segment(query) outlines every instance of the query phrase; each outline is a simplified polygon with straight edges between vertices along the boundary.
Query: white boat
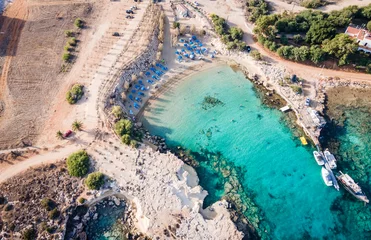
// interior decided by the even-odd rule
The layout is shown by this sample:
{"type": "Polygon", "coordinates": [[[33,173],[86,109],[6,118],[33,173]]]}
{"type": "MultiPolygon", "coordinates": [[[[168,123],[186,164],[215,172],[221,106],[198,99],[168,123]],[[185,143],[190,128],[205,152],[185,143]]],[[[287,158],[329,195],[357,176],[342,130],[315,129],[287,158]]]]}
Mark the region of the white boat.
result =
{"type": "Polygon", "coordinates": [[[331,169],[335,169],[337,167],[336,162],[336,160],[333,154],[330,153],[328,149],[327,148],[324,152],[324,153],[326,160],[328,163],[331,169]]]}
{"type": "Polygon", "coordinates": [[[321,172],[322,176],[322,177],[324,181],[327,186],[332,186],[333,184],[332,177],[331,179],[330,172],[328,170],[323,167],[322,168],[321,172]]]}
{"type": "Polygon", "coordinates": [[[340,170],[340,174],[336,176],[343,185],[345,189],[358,199],[367,203],[369,203],[369,201],[367,197],[360,187],[348,174],[343,174],[340,170]]]}
{"type": "Polygon", "coordinates": [[[316,161],[318,165],[324,165],[324,163],[323,156],[317,151],[313,151],[313,154],[316,161]]]}

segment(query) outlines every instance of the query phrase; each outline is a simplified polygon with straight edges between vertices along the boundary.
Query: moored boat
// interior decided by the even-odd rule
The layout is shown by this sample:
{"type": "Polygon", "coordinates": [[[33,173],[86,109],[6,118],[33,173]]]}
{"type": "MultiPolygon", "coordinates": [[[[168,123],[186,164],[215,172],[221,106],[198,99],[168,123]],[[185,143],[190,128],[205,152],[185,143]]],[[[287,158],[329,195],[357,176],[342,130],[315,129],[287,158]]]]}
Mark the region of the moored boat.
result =
{"type": "Polygon", "coordinates": [[[316,161],[318,165],[324,165],[324,160],[322,155],[317,151],[313,151],[313,154],[316,161]]]}
{"type": "Polygon", "coordinates": [[[330,172],[328,170],[323,167],[322,166],[321,172],[323,180],[327,186],[332,186],[333,184],[332,177],[331,179],[330,172]]]}
{"type": "Polygon", "coordinates": [[[369,201],[367,197],[363,192],[359,185],[356,183],[354,181],[348,174],[344,174],[340,171],[338,175],[336,176],[345,189],[358,199],[367,203],[369,203],[369,201]]]}
{"type": "Polygon", "coordinates": [[[323,152],[325,157],[325,158],[329,165],[331,169],[335,169],[337,167],[336,160],[336,159],[333,154],[330,153],[328,149],[327,149],[323,152]]]}

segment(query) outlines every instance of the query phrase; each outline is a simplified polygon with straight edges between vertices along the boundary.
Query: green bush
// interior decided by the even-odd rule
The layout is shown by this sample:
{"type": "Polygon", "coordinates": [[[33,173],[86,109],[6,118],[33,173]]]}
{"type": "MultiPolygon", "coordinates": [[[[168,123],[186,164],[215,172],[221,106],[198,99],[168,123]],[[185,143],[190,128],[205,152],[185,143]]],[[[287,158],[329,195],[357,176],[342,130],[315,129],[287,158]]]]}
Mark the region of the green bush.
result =
{"type": "Polygon", "coordinates": [[[260,52],[259,52],[256,50],[252,50],[251,53],[250,53],[253,58],[254,59],[258,61],[262,60],[262,56],[261,56],[260,52]]]}
{"type": "Polygon", "coordinates": [[[82,177],[88,173],[90,163],[89,161],[89,157],[85,150],[81,150],[79,151],[74,153],[70,155],[67,159],[67,167],[68,171],[71,176],[80,177],[82,177]]]}
{"type": "Polygon", "coordinates": [[[133,126],[131,121],[126,119],[122,119],[117,122],[116,123],[114,128],[117,135],[121,136],[125,134],[129,134],[130,135],[132,131],[133,126]]]}
{"type": "Polygon", "coordinates": [[[81,196],[78,200],[79,203],[82,204],[86,202],[86,199],[82,197],[81,196]]]}
{"type": "Polygon", "coordinates": [[[71,89],[71,90],[67,92],[66,96],[66,100],[71,104],[75,104],[77,101],[81,99],[84,94],[83,87],[83,86],[79,84],[75,84],[71,89]]]}
{"type": "Polygon", "coordinates": [[[30,229],[26,229],[23,233],[22,235],[22,239],[27,240],[35,240],[37,236],[37,234],[35,230],[36,229],[31,228],[30,229]]]}
{"type": "Polygon", "coordinates": [[[69,52],[64,52],[66,53],[63,53],[62,57],[63,61],[68,62],[70,60],[72,56],[69,52]]]}
{"type": "Polygon", "coordinates": [[[130,146],[133,148],[135,148],[139,145],[138,144],[136,140],[131,140],[130,142],[130,146]]]}
{"type": "Polygon", "coordinates": [[[173,27],[174,29],[179,28],[180,28],[180,23],[175,21],[173,23],[173,27]]]}
{"type": "Polygon", "coordinates": [[[113,106],[111,112],[116,118],[121,118],[123,116],[123,112],[120,106],[113,106]]]}
{"type": "MultiPolygon", "coordinates": [[[[71,50],[71,45],[68,43],[66,43],[65,47],[64,45],[64,49],[67,53],[68,52],[71,50]]],[[[65,61],[66,61],[66,60],[65,59],[65,61]]]]}
{"type": "Polygon", "coordinates": [[[51,210],[48,214],[48,215],[50,219],[55,219],[59,217],[60,215],[60,214],[59,210],[55,208],[56,209],[51,210]]]}
{"type": "Polygon", "coordinates": [[[44,208],[48,211],[49,211],[55,208],[56,206],[55,202],[48,198],[45,198],[41,200],[41,206],[44,208]]]}
{"type": "Polygon", "coordinates": [[[66,30],[65,32],[65,36],[68,37],[72,37],[74,34],[75,33],[71,30],[66,30]]]}
{"type": "Polygon", "coordinates": [[[90,173],[87,178],[85,182],[85,183],[89,189],[98,190],[104,183],[104,175],[102,173],[98,172],[93,172],[95,173],[90,173]]]}
{"type": "Polygon", "coordinates": [[[71,46],[76,46],[77,44],[77,39],[75,37],[71,37],[68,42],[71,46]]]}
{"type": "Polygon", "coordinates": [[[302,88],[300,86],[292,85],[291,87],[294,92],[298,94],[301,94],[302,92],[302,88]]]}
{"type": "Polygon", "coordinates": [[[124,145],[129,145],[130,143],[131,138],[129,134],[126,134],[122,135],[121,139],[122,143],[126,144],[124,145]]]}
{"type": "Polygon", "coordinates": [[[302,2],[301,5],[302,6],[306,8],[314,9],[318,8],[322,6],[324,6],[328,3],[324,0],[306,0],[302,2]]]}
{"type": "Polygon", "coordinates": [[[74,25],[78,28],[82,28],[84,26],[84,22],[79,18],[78,18],[74,21],[74,25]]]}

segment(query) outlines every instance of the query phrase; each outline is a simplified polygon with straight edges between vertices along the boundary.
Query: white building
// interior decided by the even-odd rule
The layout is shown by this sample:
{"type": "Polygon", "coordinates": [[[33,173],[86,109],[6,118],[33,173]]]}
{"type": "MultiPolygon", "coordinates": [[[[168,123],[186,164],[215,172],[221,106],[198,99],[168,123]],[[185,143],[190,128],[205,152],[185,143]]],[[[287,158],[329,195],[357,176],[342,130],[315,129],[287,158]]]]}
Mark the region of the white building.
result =
{"type": "Polygon", "coordinates": [[[356,39],[356,40],[359,45],[359,46],[358,50],[365,51],[363,52],[371,53],[371,33],[368,31],[359,27],[349,26],[348,27],[345,32],[345,34],[346,34],[356,39]]]}

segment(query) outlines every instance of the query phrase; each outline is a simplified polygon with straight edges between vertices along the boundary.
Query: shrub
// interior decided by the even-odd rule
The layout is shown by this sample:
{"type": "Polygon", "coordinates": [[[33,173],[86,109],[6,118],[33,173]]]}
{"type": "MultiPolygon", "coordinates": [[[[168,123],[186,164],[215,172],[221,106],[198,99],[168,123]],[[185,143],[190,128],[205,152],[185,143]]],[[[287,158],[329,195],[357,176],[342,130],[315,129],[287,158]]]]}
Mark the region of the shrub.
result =
{"type": "Polygon", "coordinates": [[[86,199],[82,197],[81,196],[78,200],[79,203],[82,204],[86,202],[86,199]]]}
{"type": "Polygon", "coordinates": [[[81,150],[79,151],[74,153],[70,155],[67,159],[67,167],[68,171],[71,176],[80,177],[86,175],[89,169],[89,157],[85,150],[81,150]]]}
{"type": "Polygon", "coordinates": [[[120,106],[113,106],[111,112],[116,118],[121,118],[123,116],[123,112],[120,106]]]}
{"type": "Polygon", "coordinates": [[[302,41],[302,38],[300,34],[297,34],[293,36],[293,39],[295,43],[298,43],[302,41]]]}
{"type": "Polygon", "coordinates": [[[65,52],[62,56],[63,61],[67,62],[71,59],[72,55],[68,52],[65,52]]]}
{"type": "Polygon", "coordinates": [[[77,39],[75,37],[71,37],[68,42],[68,44],[70,44],[72,46],[76,46],[77,44],[77,39]]]}
{"type": "Polygon", "coordinates": [[[66,96],[67,102],[71,104],[75,104],[77,101],[81,99],[84,94],[83,87],[83,86],[79,84],[75,84],[71,89],[71,90],[67,92],[66,96]]]}
{"type": "Polygon", "coordinates": [[[85,183],[89,189],[98,190],[104,183],[104,175],[102,173],[98,172],[93,172],[95,173],[90,173],[87,178],[85,182],[85,183]]]}
{"type": "Polygon", "coordinates": [[[55,202],[48,198],[45,198],[41,200],[41,206],[44,208],[48,211],[49,211],[55,208],[55,204],[56,206],[55,202]]]}
{"type": "Polygon", "coordinates": [[[260,52],[259,52],[256,50],[252,50],[251,52],[251,56],[254,57],[252,58],[258,61],[262,60],[262,56],[261,56],[260,52]]]}
{"type": "Polygon", "coordinates": [[[301,5],[302,6],[306,8],[309,8],[314,9],[318,8],[327,4],[328,3],[324,0],[306,0],[302,2],[301,5]]]}
{"type": "Polygon", "coordinates": [[[78,28],[82,28],[84,24],[84,22],[79,18],[78,18],[74,21],[74,25],[78,28]]]}
{"type": "MultiPolygon", "coordinates": [[[[68,43],[66,43],[65,47],[64,45],[64,49],[67,53],[68,52],[71,50],[71,45],[68,43]]],[[[66,60],[65,59],[65,61],[66,61],[66,60]]]]}
{"type": "Polygon", "coordinates": [[[56,209],[51,210],[48,214],[48,215],[50,219],[55,219],[59,217],[60,215],[60,214],[59,210],[55,208],[56,209]]]}
{"type": "Polygon", "coordinates": [[[206,35],[206,30],[202,29],[199,31],[199,35],[202,36],[206,35]]]}
{"type": "Polygon", "coordinates": [[[174,20],[173,25],[174,30],[176,28],[180,28],[180,23],[179,22],[175,22],[174,20]]]}
{"type": "Polygon", "coordinates": [[[129,134],[130,136],[133,126],[131,121],[126,119],[122,119],[117,122],[116,121],[115,127],[115,131],[117,135],[121,136],[125,134],[129,134]]]}
{"type": "Polygon", "coordinates": [[[130,143],[130,141],[131,139],[129,134],[124,134],[121,138],[122,143],[126,144],[127,145],[131,144],[130,143]]]}
{"type": "Polygon", "coordinates": [[[37,236],[35,229],[31,228],[30,229],[26,229],[23,233],[22,238],[25,240],[35,240],[37,236]]]}
{"type": "Polygon", "coordinates": [[[57,228],[54,226],[48,226],[46,229],[46,231],[50,234],[54,233],[55,232],[57,228]]]}
{"type": "Polygon", "coordinates": [[[72,126],[71,126],[74,132],[75,131],[81,131],[83,127],[83,125],[81,121],[75,120],[72,124],[72,126]]]}
{"type": "Polygon", "coordinates": [[[130,145],[132,148],[136,148],[138,144],[136,140],[132,140],[130,141],[130,145]]]}
{"type": "Polygon", "coordinates": [[[298,94],[301,94],[302,92],[302,88],[298,86],[294,85],[291,86],[291,87],[294,92],[298,94]]]}
{"type": "Polygon", "coordinates": [[[71,30],[66,30],[65,32],[65,36],[68,37],[72,37],[74,34],[75,33],[71,30]]]}

